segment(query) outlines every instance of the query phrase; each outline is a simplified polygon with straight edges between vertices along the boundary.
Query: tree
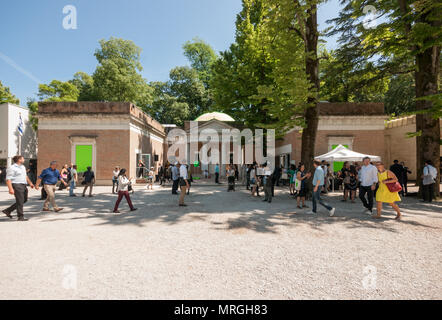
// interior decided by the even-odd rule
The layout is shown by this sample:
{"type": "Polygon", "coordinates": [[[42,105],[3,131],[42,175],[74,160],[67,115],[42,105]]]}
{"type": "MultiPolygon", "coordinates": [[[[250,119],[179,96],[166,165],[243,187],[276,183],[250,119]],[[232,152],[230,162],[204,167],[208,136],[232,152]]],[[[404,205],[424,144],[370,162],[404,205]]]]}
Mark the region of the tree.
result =
{"type": "Polygon", "coordinates": [[[170,84],[165,82],[153,82],[149,85],[154,89],[154,99],[151,106],[145,108],[144,110],[152,116],[159,121],[164,124],[175,124],[179,126],[184,126],[184,120],[188,120],[190,115],[189,108],[186,102],[179,101],[171,92],[170,88],[170,84]]]}
{"type": "Polygon", "coordinates": [[[209,99],[203,83],[198,76],[197,70],[187,67],[176,67],[170,71],[170,79],[168,86],[170,95],[176,98],[178,102],[185,103],[187,104],[189,110],[188,117],[192,120],[209,110],[209,99]]]}
{"type": "Polygon", "coordinates": [[[224,112],[232,116],[235,120],[244,122],[245,126],[253,129],[263,124],[267,124],[272,121],[268,116],[265,107],[267,100],[259,95],[258,88],[261,86],[271,85],[272,81],[270,75],[272,71],[272,64],[267,60],[268,54],[264,45],[260,41],[259,35],[261,32],[264,13],[264,0],[258,1],[243,0],[243,10],[237,15],[236,24],[236,34],[235,41],[227,51],[221,52],[220,56],[214,63],[212,68],[213,74],[210,84],[212,94],[214,101],[214,109],[224,112]]]}
{"type": "Polygon", "coordinates": [[[94,81],[92,77],[86,73],[81,71],[76,73],[75,72],[73,79],[69,81],[71,83],[76,86],[79,92],[78,101],[92,101],[96,100],[94,96],[94,81]]]}
{"type": "Polygon", "coordinates": [[[145,79],[143,79],[140,73],[142,69],[140,58],[141,49],[135,45],[132,41],[121,39],[112,38],[109,40],[100,40],[100,48],[96,50],[95,55],[99,63],[92,77],[94,88],[93,92],[95,99],[103,101],[126,101],[146,105],[152,101],[152,95],[153,91],[148,85],[145,79]]]}
{"type": "Polygon", "coordinates": [[[321,53],[320,70],[320,94],[321,100],[326,100],[330,102],[382,102],[389,87],[390,80],[388,76],[380,76],[379,71],[368,65],[372,62],[363,62],[357,65],[348,62],[342,55],[342,51],[334,51],[328,52],[324,49],[321,53]]]}
{"type": "Polygon", "coordinates": [[[0,80],[0,104],[7,103],[17,104],[17,106],[20,102],[18,98],[11,93],[9,87],[3,86],[2,82],[0,80]]]}
{"type": "Polygon", "coordinates": [[[412,113],[416,111],[415,92],[414,80],[412,74],[402,74],[400,75],[392,75],[390,81],[388,90],[385,94],[384,100],[385,106],[385,112],[390,115],[399,116],[404,114],[408,114],[412,113]]]}
{"type": "Polygon", "coordinates": [[[210,85],[210,79],[212,74],[211,70],[212,64],[216,61],[217,57],[216,53],[211,46],[199,38],[195,38],[193,41],[189,41],[184,44],[183,47],[185,57],[189,60],[191,67],[197,71],[199,78],[203,83],[206,89],[208,89],[210,85]]]}
{"type": "MultiPolygon", "coordinates": [[[[331,20],[335,25],[331,34],[340,34],[341,47],[347,51],[350,60],[355,62],[360,61],[376,60],[375,66],[382,74],[397,75],[409,73],[414,73],[416,105],[417,166],[418,170],[418,177],[420,177],[425,160],[432,160],[436,167],[440,167],[440,102],[439,87],[440,53],[442,34],[441,6],[439,1],[420,0],[377,1],[371,0],[347,0],[342,1],[345,5],[338,18],[331,20]],[[368,24],[363,10],[368,4],[376,8],[376,18],[384,17],[382,21],[376,25],[368,24]]],[[[438,183],[435,193],[440,194],[438,183]]]]}
{"type": "Polygon", "coordinates": [[[78,88],[73,84],[69,82],[63,82],[58,80],[54,80],[47,84],[39,84],[39,91],[37,95],[41,101],[78,101],[79,92],[78,88]]]}

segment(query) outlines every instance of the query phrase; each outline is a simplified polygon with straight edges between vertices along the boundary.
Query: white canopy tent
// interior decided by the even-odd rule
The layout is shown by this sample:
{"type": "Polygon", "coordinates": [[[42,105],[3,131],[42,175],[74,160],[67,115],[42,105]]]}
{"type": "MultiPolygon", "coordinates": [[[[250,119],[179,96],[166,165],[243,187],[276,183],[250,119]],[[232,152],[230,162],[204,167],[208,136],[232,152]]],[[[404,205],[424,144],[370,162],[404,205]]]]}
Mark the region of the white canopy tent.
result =
{"type": "MultiPolygon", "coordinates": [[[[331,151],[323,155],[315,157],[315,160],[323,161],[323,160],[331,162],[331,167],[334,168],[334,162],[357,161],[362,161],[365,157],[369,157],[373,161],[380,161],[381,157],[377,156],[364,154],[353,151],[349,149],[342,145],[339,145],[338,147],[331,151]]],[[[334,192],[334,178],[332,187],[334,192]]]]}
{"type": "Polygon", "coordinates": [[[315,160],[324,161],[322,160],[329,161],[362,161],[364,157],[369,157],[373,161],[380,161],[381,159],[379,156],[369,155],[356,152],[351,150],[347,148],[342,145],[339,145],[338,147],[331,151],[323,155],[316,157],[315,156],[315,160]]]}

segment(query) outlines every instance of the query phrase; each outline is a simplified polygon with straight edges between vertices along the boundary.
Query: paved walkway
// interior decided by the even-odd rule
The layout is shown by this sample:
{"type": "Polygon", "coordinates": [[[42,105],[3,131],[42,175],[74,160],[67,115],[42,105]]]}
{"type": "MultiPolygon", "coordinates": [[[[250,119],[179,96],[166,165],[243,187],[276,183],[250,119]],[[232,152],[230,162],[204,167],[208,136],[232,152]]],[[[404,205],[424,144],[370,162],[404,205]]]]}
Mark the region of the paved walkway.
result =
{"type": "MultiPolygon", "coordinates": [[[[38,200],[39,192],[31,191],[26,210],[29,221],[22,224],[0,216],[0,299],[266,299],[442,299],[442,203],[424,204],[413,198],[405,198],[402,204],[404,220],[396,223],[392,210],[386,208],[385,218],[378,221],[362,214],[361,204],[341,203],[338,193],[327,197],[330,203],[338,207],[335,218],[329,218],[324,211],[315,216],[309,216],[299,210],[295,215],[295,202],[284,191],[278,190],[274,203],[269,204],[251,196],[243,189],[234,193],[227,193],[225,186],[199,186],[195,183],[187,200],[188,208],[177,207],[178,197],[170,194],[170,189],[157,188],[149,192],[138,186],[132,200],[140,210],[129,214],[127,205],[123,199],[120,215],[110,213],[116,197],[109,193],[109,187],[98,187],[94,198],[69,198],[66,191],[57,193],[57,202],[66,209],[58,214],[40,212],[43,203],[38,200]]],[[[12,201],[5,187],[0,187],[0,210],[12,201]]]]}

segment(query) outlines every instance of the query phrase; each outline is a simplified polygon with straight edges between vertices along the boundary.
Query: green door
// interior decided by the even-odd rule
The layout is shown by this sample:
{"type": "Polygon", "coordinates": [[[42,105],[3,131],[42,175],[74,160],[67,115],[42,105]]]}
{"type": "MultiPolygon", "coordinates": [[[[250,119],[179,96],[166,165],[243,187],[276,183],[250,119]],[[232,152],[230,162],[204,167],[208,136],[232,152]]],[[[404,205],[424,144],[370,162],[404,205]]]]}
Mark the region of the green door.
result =
{"type": "MultiPolygon", "coordinates": [[[[334,162],[334,172],[336,172],[340,171],[343,167],[344,162],[334,162]]],[[[337,148],[340,145],[333,145],[332,148],[333,150],[337,148]]],[[[343,145],[344,147],[348,149],[348,145],[343,145]]]]}
{"type": "Polygon", "coordinates": [[[92,167],[92,161],[93,157],[92,154],[93,150],[92,149],[92,145],[76,145],[76,155],[75,160],[76,158],[77,171],[80,172],[85,172],[89,166],[92,167]]]}

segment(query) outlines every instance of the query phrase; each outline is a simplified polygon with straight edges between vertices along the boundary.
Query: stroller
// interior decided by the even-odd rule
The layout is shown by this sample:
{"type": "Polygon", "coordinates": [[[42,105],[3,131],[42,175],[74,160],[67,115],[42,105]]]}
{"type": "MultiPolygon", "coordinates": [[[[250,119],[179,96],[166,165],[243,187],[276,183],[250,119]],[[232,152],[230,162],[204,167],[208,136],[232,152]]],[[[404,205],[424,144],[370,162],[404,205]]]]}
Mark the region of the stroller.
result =
{"type": "Polygon", "coordinates": [[[232,175],[228,177],[228,190],[227,190],[228,192],[233,191],[235,191],[235,176],[232,176],[232,175]]]}

